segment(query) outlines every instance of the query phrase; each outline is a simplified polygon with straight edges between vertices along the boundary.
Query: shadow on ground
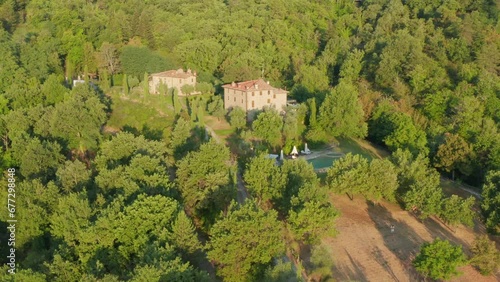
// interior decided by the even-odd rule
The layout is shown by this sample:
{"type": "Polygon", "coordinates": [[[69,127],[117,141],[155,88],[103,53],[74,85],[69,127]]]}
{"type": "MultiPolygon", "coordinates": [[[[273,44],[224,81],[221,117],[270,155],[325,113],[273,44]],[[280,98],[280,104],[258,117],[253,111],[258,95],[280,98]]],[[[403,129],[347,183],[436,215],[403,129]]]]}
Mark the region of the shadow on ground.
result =
{"type": "Polygon", "coordinates": [[[366,276],[365,276],[363,267],[350,255],[348,251],[344,248],[344,250],[349,258],[350,262],[350,266],[342,265],[334,265],[332,269],[333,273],[337,274],[336,275],[336,276],[340,276],[342,280],[338,280],[341,281],[358,281],[362,282],[369,281],[366,276]]]}
{"type": "MultiPolygon", "coordinates": [[[[424,241],[410,226],[403,221],[395,219],[387,208],[379,204],[367,201],[367,210],[370,218],[373,222],[383,238],[385,246],[398,258],[406,271],[407,276],[405,280],[416,281],[422,281],[425,279],[419,275],[413,267],[411,263],[413,259],[419,250],[420,246],[424,241]],[[394,225],[394,232],[391,231],[391,225],[394,225]]],[[[400,281],[396,276],[384,257],[380,248],[376,247],[371,251],[374,258],[387,272],[395,281],[400,281]]]]}
{"type": "Polygon", "coordinates": [[[456,229],[455,227],[448,227],[444,226],[444,224],[439,222],[439,219],[432,217],[430,217],[420,221],[425,227],[429,233],[433,235],[434,238],[438,238],[445,239],[455,244],[459,244],[463,246],[464,250],[470,248],[469,244],[456,237],[454,233],[456,229]]]}

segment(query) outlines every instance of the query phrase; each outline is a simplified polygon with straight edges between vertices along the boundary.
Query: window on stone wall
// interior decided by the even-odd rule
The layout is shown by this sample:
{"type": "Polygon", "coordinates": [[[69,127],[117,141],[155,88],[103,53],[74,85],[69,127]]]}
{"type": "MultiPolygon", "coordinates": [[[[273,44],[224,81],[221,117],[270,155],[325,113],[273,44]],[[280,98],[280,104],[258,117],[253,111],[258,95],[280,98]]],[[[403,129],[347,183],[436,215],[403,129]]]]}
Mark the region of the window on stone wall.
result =
{"type": "Polygon", "coordinates": [[[273,94],[273,99],[276,99],[276,94],[273,94]]]}
{"type": "Polygon", "coordinates": [[[268,100],[267,98],[267,103],[270,104],[271,103],[269,98],[268,100]]]}
{"type": "Polygon", "coordinates": [[[252,92],[252,96],[254,96],[254,92],[252,92]]]}
{"type": "Polygon", "coordinates": [[[254,105],[254,101],[252,101],[252,108],[256,107],[254,105]]]}
{"type": "Polygon", "coordinates": [[[269,91],[268,89],[268,95],[272,94],[271,93],[270,89],[269,91]]]}
{"type": "Polygon", "coordinates": [[[260,91],[260,96],[262,96],[262,91],[260,91]]]}
{"type": "Polygon", "coordinates": [[[236,97],[234,97],[234,102],[236,102],[236,97]]]}

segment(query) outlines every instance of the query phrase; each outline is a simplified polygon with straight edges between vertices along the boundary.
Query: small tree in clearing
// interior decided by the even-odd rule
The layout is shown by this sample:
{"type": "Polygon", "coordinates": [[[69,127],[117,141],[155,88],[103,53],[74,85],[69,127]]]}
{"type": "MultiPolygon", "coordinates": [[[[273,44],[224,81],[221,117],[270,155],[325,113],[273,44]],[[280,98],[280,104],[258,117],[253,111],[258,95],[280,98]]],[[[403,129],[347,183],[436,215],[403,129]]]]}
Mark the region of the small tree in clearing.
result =
{"type": "Polygon", "coordinates": [[[458,275],[457,267],[462,266],[466,264],[466,259],[461,246],[455,246],[446,240],[442,240],[438,238],[432,242],[423,244],[420,252],[414,260],[413,264],[418,271],[425,276],[434,279],[440,279],[447,280],[454,276],[458,275]]]}
{"type": "Polygon", "coordinates": [[[239,107],[235,107],[228,113],[229,121],[230,125],[237,130],[239,130],[243,129],[246,125],[246,114],[243,109],[239,107]]]}
{"type": "Polygon", "coordinates": [[[489,240],[487,236],[484,235],[477,238],[476,239],[472,248],[473,255],[471,259],[471,264],[477,268],[482,275],[489,275],[493,273],[500,268],[500,252],[496,249],[495,242],[489,240]]]}

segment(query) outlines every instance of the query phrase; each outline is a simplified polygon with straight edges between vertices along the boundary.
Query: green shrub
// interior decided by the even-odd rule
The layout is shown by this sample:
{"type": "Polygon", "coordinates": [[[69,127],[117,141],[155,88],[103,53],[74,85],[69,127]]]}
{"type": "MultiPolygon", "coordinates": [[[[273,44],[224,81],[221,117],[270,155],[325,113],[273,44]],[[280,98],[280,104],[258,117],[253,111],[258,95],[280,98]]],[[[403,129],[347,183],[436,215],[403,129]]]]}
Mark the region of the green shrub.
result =
{"type": "Polygon", "coordinates": [[[432,242],[423,244],[420,252],[414,260],[413,263],[416,269],[425,276],[434,279],[440,279],[447,280],[460,274],[457,270],[457,268],[466,264],[466,259],[461,246],[455,246],[446,240],[442,240],[438,238],[432,242]]]}
{"type": "Polygon", "coordinates": [[[487,236],[485,235],[477,237],[472,248],[472,257],[470,261],[473,266],[477,268],[482,275],[489,275],[495,272],[500,266],[500,252],[496,249],[495,242],[489,240],[487,236]]]}

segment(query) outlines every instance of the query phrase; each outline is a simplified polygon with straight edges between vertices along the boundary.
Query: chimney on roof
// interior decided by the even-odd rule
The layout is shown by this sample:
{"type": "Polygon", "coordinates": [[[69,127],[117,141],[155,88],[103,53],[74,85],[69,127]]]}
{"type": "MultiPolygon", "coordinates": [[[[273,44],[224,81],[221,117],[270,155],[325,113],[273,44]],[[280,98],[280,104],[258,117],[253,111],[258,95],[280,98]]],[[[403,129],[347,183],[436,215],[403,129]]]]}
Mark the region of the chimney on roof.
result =
{"type": "Polygon", "coordinates": [[[192,73],[194,74],[192,75],[197,76],[197,72],[196,71],[192,73]]]}
{"type": "Polygon", "coordinates": [[[181,68],[177,70],[176,73],[179,73],[177,74],[182,73],[183,73],[183,69],[181,68]]]}
{"type": "Polygon", "coordinates": [[[258,89],[258,84],[254,84],[254,88],[257,89],[258,89]]]}
{"type": "Polygon", "coordinates": [[[269,85],[270,83],[269,79],[266,83],[269,85]]]}
{"type": "Polygon", "coordinates": [[[237,84],[233,81],[231,84],[232,87],[235,87],[236,85],[237,84]]]}
{"type": "Polygon", "coordinates": [[[188,68],[187,73],[191,74],[191,72],[192,72],[190,68],[189,70],[188,68]]]}

